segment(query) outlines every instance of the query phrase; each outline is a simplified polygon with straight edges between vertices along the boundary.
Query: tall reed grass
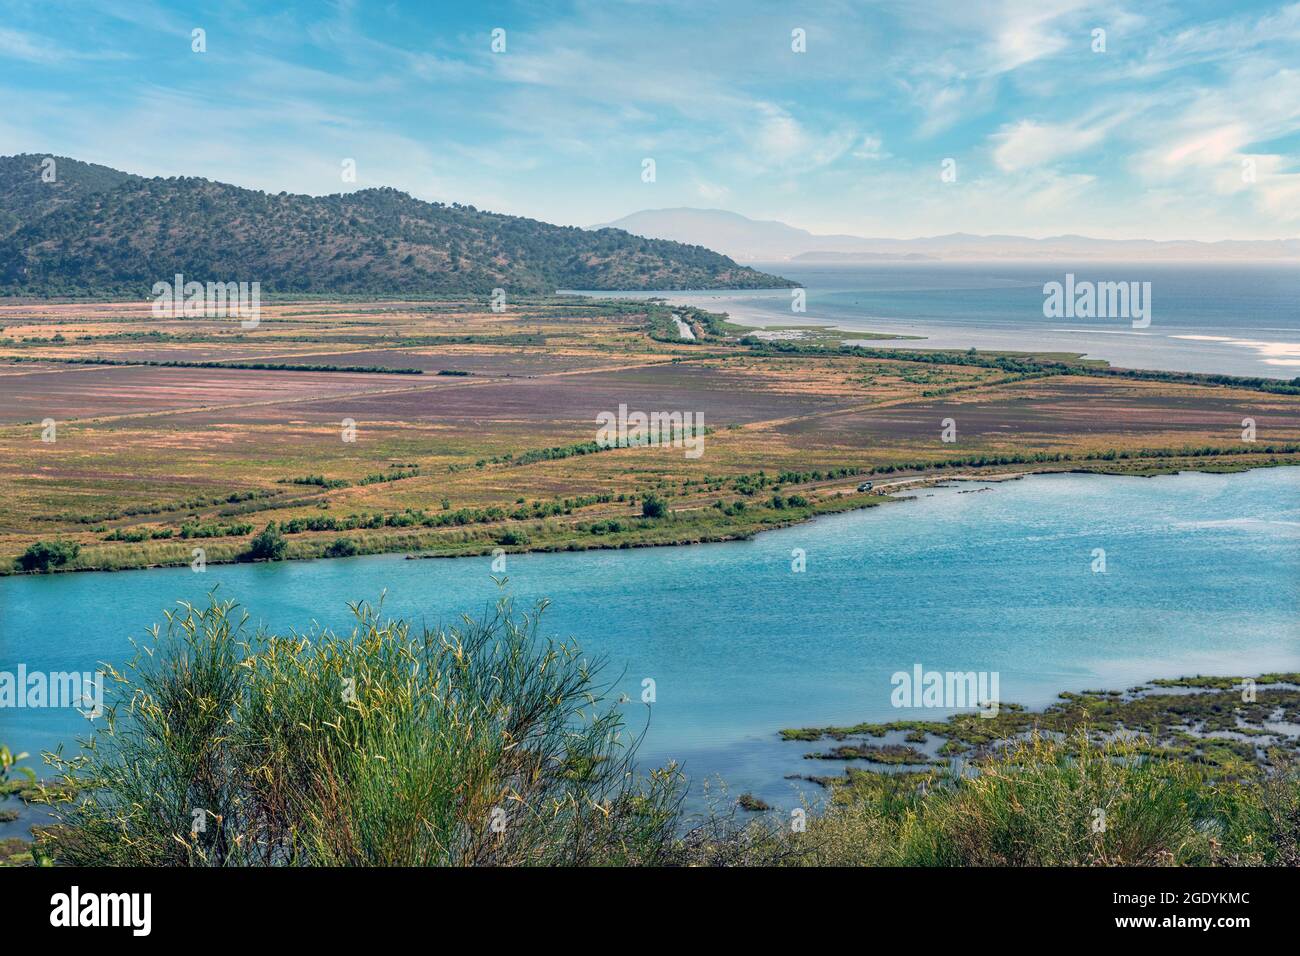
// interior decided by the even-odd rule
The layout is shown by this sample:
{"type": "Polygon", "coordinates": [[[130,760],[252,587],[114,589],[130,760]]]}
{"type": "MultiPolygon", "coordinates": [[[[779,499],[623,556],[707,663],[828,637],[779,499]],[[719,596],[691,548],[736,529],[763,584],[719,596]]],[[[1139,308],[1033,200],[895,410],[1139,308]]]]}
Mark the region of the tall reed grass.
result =
{"type": "Polygon", "coordinates": [[[938,774],[921,789],[884,785],[838,805],[809,825],[800,862],[812,865],[957,866],[1043,866],[1294,865],[1300,845],[1300,778],[1293,765],[1279,765],[1272,775],[1247,782],[1214,780],[1199,766],[1152,750],[1135,739],[1097,740],[1083,727],[1064,741],[1038,735],[1003,746],[966,775],[938,774]]]}
{"type": "Polygon", "coordinates": [[[546,640],[538,633],[540,611],[519,613],[504,599],[479,619],[419,633],[366,604],[354,606],[356,625],[350,634],[278,635],[248,632],[248,616],[214,597],[206,607],[184,605],[145,641],[128,667],[110,672],[111,695],[104,726],[76,757],[49,756],[77,796],[65,803],[52,796],[58,824],[38,832],[38,851],[56,861],[84,865],[195,866],[254,865],[498,865],[651,864],[665,860],[676,840],[682,790],[673,767],[638,776],[632,769],[637,740],[628,740],[618,708],[604,705],[595,687],[601,664],[588,662],[575,647],[546,640]]]}

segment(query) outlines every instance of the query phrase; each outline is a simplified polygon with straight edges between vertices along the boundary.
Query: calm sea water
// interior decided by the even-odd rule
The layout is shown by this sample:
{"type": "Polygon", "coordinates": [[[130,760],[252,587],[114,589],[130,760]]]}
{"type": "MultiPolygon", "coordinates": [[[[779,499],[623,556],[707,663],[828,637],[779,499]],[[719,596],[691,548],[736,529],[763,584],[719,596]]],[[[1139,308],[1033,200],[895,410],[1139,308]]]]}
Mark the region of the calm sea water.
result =
{"type": "Polygon", "coordinates": [[[755,326],[823,324],[843,329],[924,336],[924,341],[898,344],[903,347],[1080,352],[1124,367],[1289,378],[1300,376],[1300,266],[1271,264],[1142,263],[952,262],[811,266],[782,262],[756,263],[754,267],[795,280],[807,289],[807,313],[792,314],[790,290],[704,293],[654,293],[675,302],[729,313],[736,321],[755,326]],[[1151,282],[1151,324],[1142,330],[1121,319],[1053,319],[1043,317],[1044,283],[1063,280],[1068,271],[1081,281],[1151,282]]]}
{"type": "MultiPolygon", "coordinates": [[[[550,598],[545,629],[609,659],[614,693],[628,693],[627,717],[637,727],[646,720],[640,687],[647,676],[658,686],[642,757],[656,763],[675,756],[696,780],[720,775],[734,791],[750,790],[777,804],[793,805],[791,773],[838,772],[839,766],[800,759],[807,748],[775,740],[780,727],[936,714],[892,708],[890,674],[921,664],[928,670],[997,671],[1002,699],[1043,706],[1061,690],[1125,686],[1157,676],[1300,669],[1300,468],[1227,475],[1190,474],[1149,479],[1070,475],[1042,476],[999,484],[959,483],[908,500],[761,535],[752,541],[687,547],[509,557],[509,589],[521,603],[550,598]],[[1091,573],[1094,548],[1106,549],[1107,574],[1091,573]],[[807,571],[792,573],[791,551],[805,549],[807,571]]],[[[0,670],[82,670],[129,657],[128,636],[139,636],[180,598],[201,602],[210,587],[247,605],[255,622],[277,629],[349,626],[346,602],[386,595],[387,611],[432,625],[479,611],[495,598],[488,559],[420,560],[379,557],[266,565],[212,566],[202,575],[183,569],[0,578],[0,670]]],[[[0,710],[0,739],[33,753],[72,740],[86,722],[71,711],[0,710]]]]}

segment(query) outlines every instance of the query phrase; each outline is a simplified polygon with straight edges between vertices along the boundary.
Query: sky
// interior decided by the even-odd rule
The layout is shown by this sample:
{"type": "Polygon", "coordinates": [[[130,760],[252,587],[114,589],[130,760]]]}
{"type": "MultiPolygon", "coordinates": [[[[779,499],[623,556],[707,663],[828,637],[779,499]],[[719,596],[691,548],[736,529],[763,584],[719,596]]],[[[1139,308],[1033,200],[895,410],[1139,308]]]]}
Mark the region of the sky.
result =
{"type": "Polygon", "coordinates": [[[425,198],[588,227],[643,209],[684,206],[726,209],[823,233],[903,237],[961,232],[1169,239],[1268,239],[1300,236],[1300,3],[1026,0],[791,3],[759,0],[544,2],[217,2],[0,0],[0,152],[66,155],[145,175],[194,175],[264,190],[322,194],[388,184],[425,198]],[[345,179],[346,160],[355,162],[355,182],[345,179]]]}

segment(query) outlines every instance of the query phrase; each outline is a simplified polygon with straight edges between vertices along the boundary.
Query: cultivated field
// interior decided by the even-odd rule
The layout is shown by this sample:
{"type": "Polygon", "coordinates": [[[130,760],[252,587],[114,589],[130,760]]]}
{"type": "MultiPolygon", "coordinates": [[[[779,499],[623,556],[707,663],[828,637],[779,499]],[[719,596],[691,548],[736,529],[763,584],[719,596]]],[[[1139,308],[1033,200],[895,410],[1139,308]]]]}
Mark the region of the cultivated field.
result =
{"type": "Polygon", "coordinates": [[[697,343],[670,341],[668,310],[657,304],[600,302],[568,297],[516,302],[497,314],[480,301],[282,302],[264,307],[259,325],[245,331],[236,319],[154,318],[147,303],[0,305],[0,474],[7,492],[0,514],[0,571],[37,541],[76,543],[80,551],[55,569],[116,568],[191,562],[198,547],[208,561],[235,560],[270,522],[283,534],[288,558],[396,551],[442,554],[480,553],[494,549],[610,547],[738,537],[818,513],[880,503],[880,493],[943,477],[1067,469],[1149,473],[1178,468],[1234,468],[1300,461],[1300,396],[1256,387],[1118,377],[1098,368],[996,363],[981,355],[915,356],[924,343],[898,342],[912,360],[882,354],[831,349],[787,352],[748,340],[718,317],[690,312],[697,343]],[[597,416],[628,411],[698,413],[708,429],[699,458],[678,447],[596,448],[597,416]],[[1256,441],[1243,441],[1243,419],[1255,421],[1256,441]]]}

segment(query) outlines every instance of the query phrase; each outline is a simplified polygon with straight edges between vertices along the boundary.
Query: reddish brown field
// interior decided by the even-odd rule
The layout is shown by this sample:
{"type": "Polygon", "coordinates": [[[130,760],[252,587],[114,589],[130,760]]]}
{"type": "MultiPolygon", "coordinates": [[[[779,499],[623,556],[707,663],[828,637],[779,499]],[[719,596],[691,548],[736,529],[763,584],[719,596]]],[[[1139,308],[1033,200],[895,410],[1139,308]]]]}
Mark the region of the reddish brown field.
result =
{"type": "Polygon", "coordinates": [[[443,346],[436,350],[386,349],[342,351],[314,351],[293,360],[308,363],[416,368],[432,374],[444,370],[467,371],[476,376],[503,377],[524,377],[616,367],[626,363],[626,359],[597,353],[544,352],[535,347],[480,349],[475,351],[463,350],[453,346],[443,346]]]}
{"type": "Polygon", "coordinates": [[[1241,390],[1172,387],[1156,383],[1058,377],[1017,383],[986,391],[958,393],[949,397],[834,413],[778,425],[779,432],[820,445],[884,442],[934,441],[939,435],[944,418],[954,419],[960,439],[1066,444],[1077,438],[1113,437],[1118,440],[1165,439],[1173,435],[1216,436],[1224,442],[1240,440],[1243,418],[1254,418],[1259,441],[1300,441],[1300,404],[1291,398],[1241,390]]]}
{"type": "Polygon", "coordinates": [[[137,366],[111,367],[87,365],[61,365],[50,367],[25,366],[0,377],[0,421],[13,423],[40,421],[48,417],[60,421],[187,408],[273,401],[292,401],[409,385],[413,376],[354,373],[328,373],[137,366]]]}

